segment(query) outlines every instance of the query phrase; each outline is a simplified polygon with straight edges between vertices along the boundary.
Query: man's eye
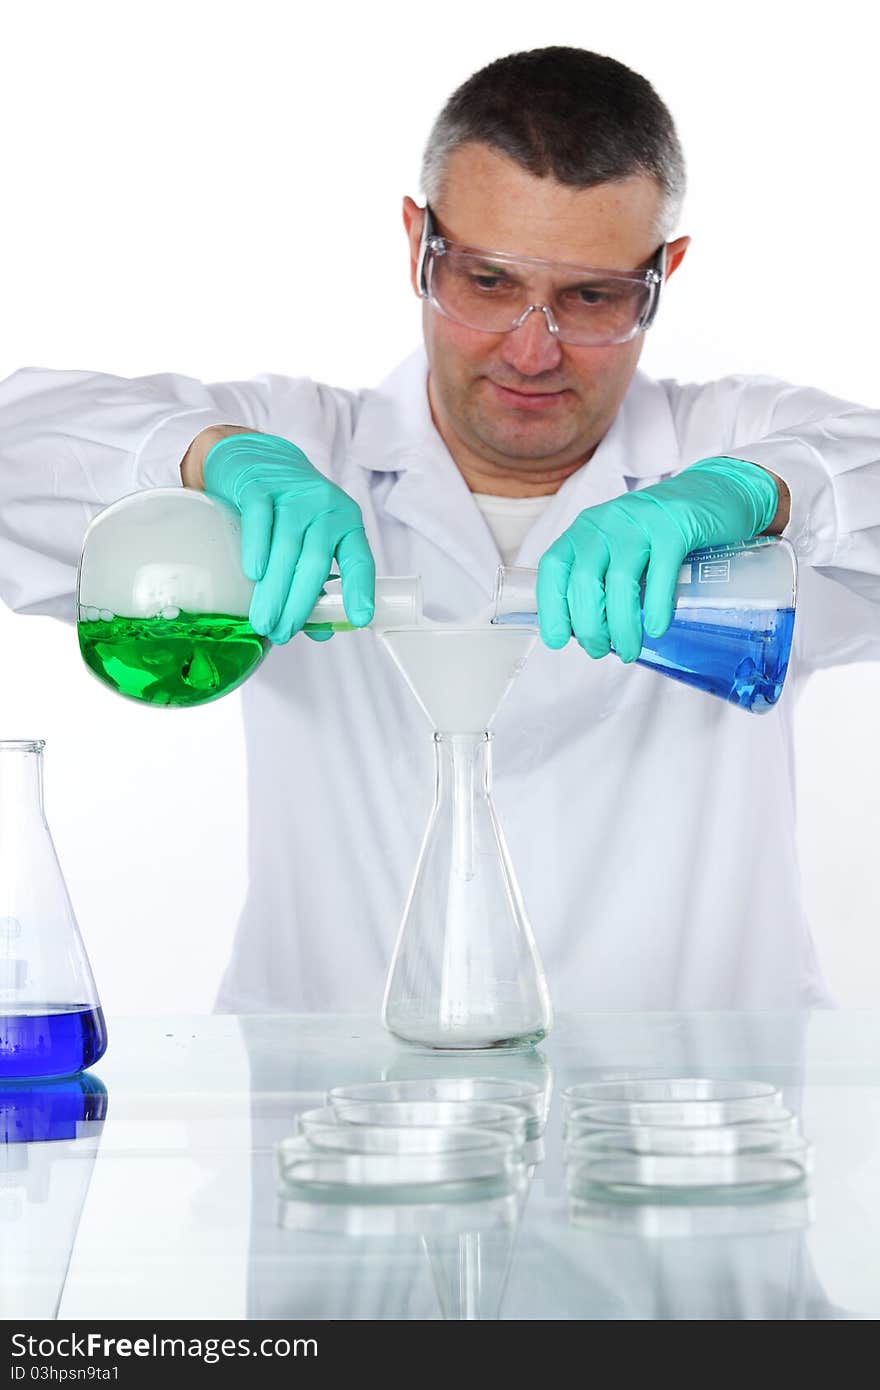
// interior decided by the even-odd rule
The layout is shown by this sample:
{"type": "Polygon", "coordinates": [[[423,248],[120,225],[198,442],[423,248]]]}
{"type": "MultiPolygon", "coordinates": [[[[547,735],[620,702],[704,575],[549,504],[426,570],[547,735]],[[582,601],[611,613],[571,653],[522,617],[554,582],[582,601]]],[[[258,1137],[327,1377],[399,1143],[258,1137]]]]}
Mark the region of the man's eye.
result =
{"type": "Polygon", "coordinates": [[[606,291],[587,286],[580,286],[576,292],[576,296],[579,301],[585,305],[596,306],[610,302],[612,296],[606,291]]]}
{"type": "Polygon", "coordinates": [[[491,273],[479,274],[474,273],[469,277],[471,285],[476,289],[482,291],[494,291],[508,287],[510,282],[506,276],[491,273]]]}

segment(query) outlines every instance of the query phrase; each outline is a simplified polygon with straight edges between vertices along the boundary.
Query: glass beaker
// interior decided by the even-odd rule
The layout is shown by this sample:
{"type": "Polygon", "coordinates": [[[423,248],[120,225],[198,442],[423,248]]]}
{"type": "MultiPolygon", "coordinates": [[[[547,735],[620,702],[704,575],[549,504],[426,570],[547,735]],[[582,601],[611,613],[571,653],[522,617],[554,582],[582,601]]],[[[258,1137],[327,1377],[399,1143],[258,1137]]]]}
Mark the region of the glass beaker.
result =
{"type": "MultiPolygon", "coordinates": [[[[240,514],[231,506],[195,489],[169,488],[148,490],[122,498],[95,516],[85,535],[77,585],[77,629],[81,655],[92,673],[118,693],[156,706],[187,707],[214,700],[234,690],[257,668],[271,647],[269,639],[256,633],[247,619],[255,583],[242,572],[240,514]]],[[[421,615],[420,580],[405,578],[377,578],[374,630],[389,622],[417,622],[421,615]]],[[[352,631],[342,604],[340,581],[330,579],[306,626],[315,630],[352,631]]]]}
{"type": "Polygon", "coordinates": [[[43,740],[0,742],[0,1080],[71,1075],[91,1066],[104,1052],[107,1044],[106,1026],[90,968],[44,814],[42,772],[43,740]]]}
{"type": "Polygon", "coordinates": [[[550,1030],[552,1014],[544,973],[492,799],[489,724],[537,639],[534,631],[482,626],[461,627],[427,624],[419,628],[391,629],[381,634],[383,642],[434,727],[435,800],[402,920],[386,987],[382,1015],[386,1027],[403,1040],[442,1050],[516,1048],[535,1044],[550,1030]]]}
{"type": "MultiPolygon", "coordinates": [[[[645,634],[637,663],[757,714],[768,711],[779,700],[788,667],[794,628],[797,579],[796,557],[790,544],[781,538],[764,536],[745,542],[707,548],[689,553],[682,566],[676,588],[674,615],[668,631],[658,639],[645,634]]],[[[497,577],[494,623],[528,627],[537,623],[535,585],[537,570],[502,566],[497,577]]]]}

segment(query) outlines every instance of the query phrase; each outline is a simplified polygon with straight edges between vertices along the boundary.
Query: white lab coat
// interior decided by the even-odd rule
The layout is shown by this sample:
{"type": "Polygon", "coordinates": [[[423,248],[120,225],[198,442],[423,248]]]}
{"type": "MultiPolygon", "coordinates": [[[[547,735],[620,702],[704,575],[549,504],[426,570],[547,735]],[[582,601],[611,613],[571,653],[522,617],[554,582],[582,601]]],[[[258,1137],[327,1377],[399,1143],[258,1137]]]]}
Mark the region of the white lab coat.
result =
{"type": "MultiPolygon", "coordinates": [[[[611,428],[587,465],[566,481],[522,544],[516,563],[531,566],[582,509],[667,476],[705,456],[729,453],[767,466],[790,485],[793,511],[786,532],[800,558],[801,582],[793,659],[783,699],[760,718],[612,656],[592,662],[573,641],[560,653],[538,644],[494,723],[495,798],[557,1009],[780,1009],[829,1003],[801,903],[796,852],[792,720],[799,688],[817,667],[880,657],[880,413],[772,379],[737,377],[694,386],[653,380],[638,372],[611,428]]],[[[379,575],[422,575],[428,616],[443,619],[472,615],[489,601],[499,557],[489,529],[430,419],[424,354],[419,350],[378,389],[355,392],[269,374],[246,382],[209,384],[171,374],[128,380],[97,373],[24,369],[0,384],[0,595],[16,611],[73,618],[75,569],[86,525],[101,507],[134,490],[179,484],[179,463],[194,434],[211,423],[235,423],[290,438],[360,504],[379,575]]],[[[241,1012],[377,1009],[433,795],[430,727],[374,634],[366,630],[317,645],[301,637],[274,651],[242,689],[248,764],[250,887],[218,1007],[241,1012]]]]}

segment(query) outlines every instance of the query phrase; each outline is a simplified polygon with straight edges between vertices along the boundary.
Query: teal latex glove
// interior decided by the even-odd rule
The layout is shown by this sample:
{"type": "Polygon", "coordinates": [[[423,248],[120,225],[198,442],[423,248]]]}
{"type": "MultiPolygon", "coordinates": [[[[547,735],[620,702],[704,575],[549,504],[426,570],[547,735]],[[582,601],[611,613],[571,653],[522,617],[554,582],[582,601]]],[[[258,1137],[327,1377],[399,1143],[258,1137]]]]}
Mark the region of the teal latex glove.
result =
{"type": "MultiPolygon", "coordinates": [[[[375,567],[357,502],[314,468],[302,451],[284,438],[262,433],[238,433],[213,444],[204,461],[204,491],[233,505],[241,513],[242,565],[246,576],[256,582],[248,617],[254,630],[278,644],[287,642],[304,625],[322,591],[335,557],[339,567],[344,607],[349,620],[356,628],[370,623],[374,613],[375,567]]],[[[317,641],[333,634],[309,633],[317,641]]]]}
{"type": "Polygon", "coordinates": [[[540,634],[550,648],[564,647],[572,634],[591,657],[600,658],[613,648],[624,663],[636,661],[643,642],[640,583],[644,576],[644,630],[650,637],[662,637],[672,620],[675,588],[683,559],[690,551],[707,545],[748,540],[768,528],[778,506],[778,490],[773,476],[755,464],[728,458],[710,458],[693,465],[670,479],[585,510],[543,555],[538,566],[537,601],[540,634]]]}

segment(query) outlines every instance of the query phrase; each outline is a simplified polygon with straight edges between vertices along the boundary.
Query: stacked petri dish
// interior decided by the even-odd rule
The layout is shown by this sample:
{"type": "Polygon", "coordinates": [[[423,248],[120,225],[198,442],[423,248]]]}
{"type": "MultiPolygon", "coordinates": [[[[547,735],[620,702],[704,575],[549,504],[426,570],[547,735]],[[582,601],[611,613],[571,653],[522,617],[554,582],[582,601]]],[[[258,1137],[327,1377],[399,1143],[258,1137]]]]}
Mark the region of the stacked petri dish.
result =
{"type": "MultiPolygon", "coordinates": [[[[383,1288],[381,1308],[412,1307],[411,1298],[425,1295],[418,1269],[429,1270],[432,1295],[443,1319],[498,1318],[533,1169],[542,1156],[542,1136],[549,1099],[543,1087],[527,1082],[460,1076],[380,1082],[332,1088],[323,1107],[299,1113],[297,1132],[276,1147],[279,1224],[296,1238],[295,1250],[308,1256],[308,1286],[318,1270],[334,1270],[333,1289],[346,1285],[343,1271],[361,1269],[366,1259],[373,1275],[381,1268],[383,1279],[369,1283],[383,1288]]],[[[364,1281],[353,1277],[347,1283],[359,1288],[364,1281]]]]}
{"type": "Polygon", "coordinates": [[[667,1234],[777,1228],[806,1223],[812,1148],[799,1132],[797,1117],[785,1108],[780,1090],[767,1082],[700,1078],[631,1078],[584,1082],[563,1091],[563,1128],[566,1181],[572,1219],[578,1223],[667,1234]]]}
{"type": "Polygon", "coordinates": [[[277,1145],[279,1191],[289,1199],[408,1205],[478,1200],[509,1194],[524,1197],[532,1169],[542,1156],[541,1137],[546,1117],[544,1092],[536,1085],[490,1078],[451,1077],[422,1080],[384,1081],[332,1088],[325,1106],[299,1113],[297,1134],[277,1145]]]}

